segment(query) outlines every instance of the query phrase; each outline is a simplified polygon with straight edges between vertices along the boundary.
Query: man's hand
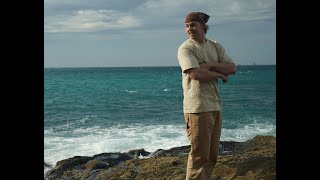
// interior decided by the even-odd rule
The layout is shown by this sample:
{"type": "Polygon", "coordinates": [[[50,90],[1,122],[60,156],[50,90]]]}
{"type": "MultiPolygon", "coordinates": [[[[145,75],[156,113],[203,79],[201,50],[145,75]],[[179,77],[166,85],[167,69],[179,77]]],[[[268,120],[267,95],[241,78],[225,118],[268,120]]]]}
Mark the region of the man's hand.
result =
{"type": "Polygon", "coordinates": [[[225,75],[222,74],[221,80],[222,79],[224,83],[228,82],[228,77],[229,76],[225,75]]]}

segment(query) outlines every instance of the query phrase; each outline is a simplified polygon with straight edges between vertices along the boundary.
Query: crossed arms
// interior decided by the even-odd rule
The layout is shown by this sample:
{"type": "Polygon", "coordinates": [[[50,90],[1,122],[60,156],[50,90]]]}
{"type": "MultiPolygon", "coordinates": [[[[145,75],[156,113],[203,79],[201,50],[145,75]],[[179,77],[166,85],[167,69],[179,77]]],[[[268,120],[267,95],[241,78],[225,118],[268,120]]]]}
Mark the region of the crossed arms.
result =
{"type": "Polygon", "coordinates": [[[211,63],[206,63],[200,64],[200,68],[192,68],[185,71],[185,73],[188,73],[191,79],[201,81],[199,82],[204,82],[216,79],[220,79],[219,78],[223,80],[223,82],[227,82],[228,80],[228,75],[237,73],[236,72],[236,65],[232,63],[217,63],[209,62],[211,63]]]}

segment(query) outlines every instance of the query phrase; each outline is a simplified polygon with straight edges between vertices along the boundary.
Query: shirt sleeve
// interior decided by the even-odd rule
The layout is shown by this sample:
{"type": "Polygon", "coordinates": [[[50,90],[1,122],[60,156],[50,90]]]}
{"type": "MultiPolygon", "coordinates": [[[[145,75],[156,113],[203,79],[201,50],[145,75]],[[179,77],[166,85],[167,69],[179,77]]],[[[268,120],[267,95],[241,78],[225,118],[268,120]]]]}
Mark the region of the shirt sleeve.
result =
{"type": "Polygon", "coordinates": [[[232,64],[231,63],[235,64],[235,63],[232,59],[226,52],[223,46],[220,44],[216,42],[218,54],[218,61],[221,63],[228,63],[232,64]]]}
{"type": "Polygon", "coordinates": [[[193,68],[200,68],[200,66],[193,52],[188,48],[184,47],[180,47],[178,50],[178,56],[179,64],[184,74],[186,70],[193,68]]]}

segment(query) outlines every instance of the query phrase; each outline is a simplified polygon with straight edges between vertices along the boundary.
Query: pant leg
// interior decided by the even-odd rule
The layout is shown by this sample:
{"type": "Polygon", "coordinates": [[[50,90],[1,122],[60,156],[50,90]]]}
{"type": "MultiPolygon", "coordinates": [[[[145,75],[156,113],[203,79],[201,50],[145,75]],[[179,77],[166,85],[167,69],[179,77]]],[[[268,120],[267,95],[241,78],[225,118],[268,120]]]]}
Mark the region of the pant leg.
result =
{"type": "Polygon", "coordinates": [[[191,147],[188,158],[187,168],[186,179],[196,179],[203,180],[208,179],[205,168],[206,165],[209,161],[211,142],[213,127],[214,122],[213,121],[213,112],[205,112],[203,113],[189,113],[185,114],[185,118],[187,125],[187,131],[188,137],[190,141],[191,147]]]}
{"type": "Polygon", "coordinates": [[[221,111],[214,111],[213,114],[214,123],[213,126],[213,131],[211,135],[211,142],[209,159],[208,163],[205,166],[205,172],[206,176],[211,177],[212,173],[217,161],[219,149],[221,132],[222,124],[222,115],[221,111]]]}

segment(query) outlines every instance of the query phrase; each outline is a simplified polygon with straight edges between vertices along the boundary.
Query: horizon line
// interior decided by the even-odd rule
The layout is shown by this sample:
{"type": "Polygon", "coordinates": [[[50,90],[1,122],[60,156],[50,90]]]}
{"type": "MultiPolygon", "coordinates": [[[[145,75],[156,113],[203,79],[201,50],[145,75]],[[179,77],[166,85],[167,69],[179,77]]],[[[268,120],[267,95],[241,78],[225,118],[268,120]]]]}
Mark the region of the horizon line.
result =
{"type": "MultiPolygon", "coordinates": [[[[155,66],[151,66],[145,65],[147,66],[65,66],[57,67],[59,66],[44,67],[45,69],[48,68],[133,68],[150,67],[181,67],[178,65],[167,65],[155,66]]],[[[248,64],[237,64],[237,66],[273,66],[277,64],[254,64],[256,65],[248,64]]]]}

